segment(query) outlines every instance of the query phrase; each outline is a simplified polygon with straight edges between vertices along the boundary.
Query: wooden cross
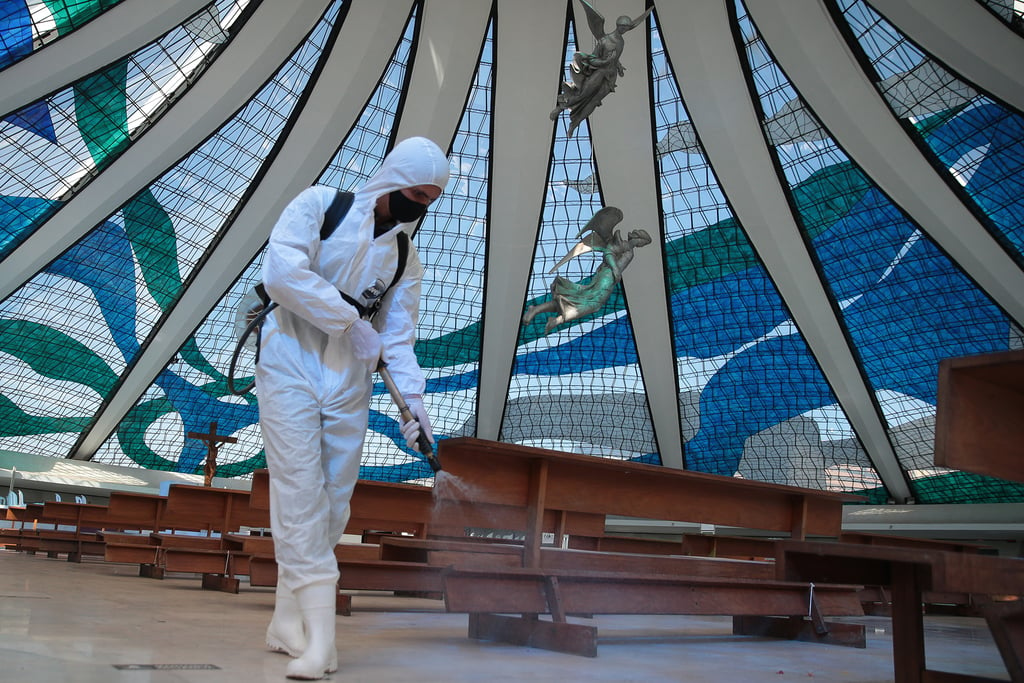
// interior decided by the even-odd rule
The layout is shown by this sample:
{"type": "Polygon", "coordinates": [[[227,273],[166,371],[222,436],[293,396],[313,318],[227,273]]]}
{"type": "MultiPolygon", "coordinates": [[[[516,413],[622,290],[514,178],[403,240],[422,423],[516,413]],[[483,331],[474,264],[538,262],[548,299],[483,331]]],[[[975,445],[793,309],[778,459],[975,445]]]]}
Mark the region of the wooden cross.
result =
{"type": "Polygon", "coordinates": [[[217,434],[217,422],[215,421],[210,423],[209,433],[187,432],[186,437],[203,441],[207,444],[207,455],[204,467],[204,486],[209,487],[212,485],[212,480],[216,472],[218,448],[221,443],[237,443],[237,439],[233,437],[217,434]]]}

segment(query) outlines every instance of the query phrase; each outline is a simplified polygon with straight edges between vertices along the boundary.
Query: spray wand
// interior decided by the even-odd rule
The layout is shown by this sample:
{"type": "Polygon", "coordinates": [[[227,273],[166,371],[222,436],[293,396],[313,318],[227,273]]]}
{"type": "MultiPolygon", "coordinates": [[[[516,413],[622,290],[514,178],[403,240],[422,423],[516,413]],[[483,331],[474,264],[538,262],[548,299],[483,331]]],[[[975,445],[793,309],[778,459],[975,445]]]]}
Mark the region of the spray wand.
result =
{"type": "MultiPolygon", "coordinates": [[[[403,420],[407,422],[416,419],[409,408],[394,382],[389,372],[385,361],[380,360],[377,370],[393,401],[398,408],[403,420]]],[[[428,464],[435,473],[442,469],[439,461],[434,453],[433,448],[424,430],[421,428],[417,443],[420,452],[425,458],[428,464]]]]}

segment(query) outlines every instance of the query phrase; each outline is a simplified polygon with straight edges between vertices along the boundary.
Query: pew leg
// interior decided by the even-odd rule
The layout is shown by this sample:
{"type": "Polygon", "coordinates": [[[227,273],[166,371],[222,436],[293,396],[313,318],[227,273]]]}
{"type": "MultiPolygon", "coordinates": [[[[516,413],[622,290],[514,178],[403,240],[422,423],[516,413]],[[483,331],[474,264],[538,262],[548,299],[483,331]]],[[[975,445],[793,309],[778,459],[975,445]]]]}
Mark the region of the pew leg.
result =
{"type": "Polygon", "coordinates": [[[336,614],[340,616],[351,616],[352,608],[352,596],[349,594],[341,593],[339,592],[336,597],[336,614]]]}
{"type": "Polygon", "coordinates": [[[140,564],[139,569],[139,576],[145,578],[160,579],[164,579],[164,571],[163,567],[155,564],[140,564]]]}
{"type": "Polygon", "coordinates": [[[892,578],[891,592],[893,637],[894,683],[922,683],[926,666],[922,603],[922,592],[916,566],[904,563],[894,563],[891,568],[892,578]]]}
{"type": "Polygon", "coordinates": [[[811,621],[801,617],[788,617],[754,616],[733,616],[733,634],[766,637],[862,648],[866,648],[865,626],[858,624],[849,624],[838,622],[827,622],[827,629],[823,631],[811,621]]]}
{"type": "Polygon", "coordinates": [[[1013,682],[1024,681],[1024,608],[1014,601],[1013,603],[990,603],[984,607],[984,614],[995,642],[1013,682]]]}
{"type": "Polygon", "coordinates": [[[593,627],[565,622],[552,622],[539,619],[534,613],[517,617],[513,616],[479,613],[470,613],[469,619],[468,637],[479,640],[489,640],[590,657],[597,657],[597,628],[593,627]]]}
{"type": "Polygon", "coordinates": [[[240,580],[236,578],[220,574],[202,574],[202,580],[201,587],[206,590],[215,590],[228,593],[239,594],[240,580]]]}

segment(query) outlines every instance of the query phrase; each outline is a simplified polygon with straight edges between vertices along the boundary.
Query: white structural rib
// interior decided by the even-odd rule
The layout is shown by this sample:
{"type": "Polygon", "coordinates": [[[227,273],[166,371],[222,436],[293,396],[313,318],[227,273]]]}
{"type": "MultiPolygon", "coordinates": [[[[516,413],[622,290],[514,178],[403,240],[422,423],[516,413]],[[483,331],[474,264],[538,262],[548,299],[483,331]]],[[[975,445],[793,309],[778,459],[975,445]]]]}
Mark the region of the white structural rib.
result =
{"type": "Polygon", "coordinates": [[[1024,74],[1021,67],[1024,62],[1024,40],[978,2],[965,2],[961,0],[871,0],[871,5],[908,37],[927,52],[933,55],[968,81],[1019,110],[1024,112],[1024,74]]]}
{"type": "Polygon", "coordinates": [[[786,198],[765,141],[738,56],[736,44],[721,37],[731,35],[728,13],[724,3],[701,2],[697,3],[667,3],[657,8],[663,39],[688,110],[724,192],[762,261],[768,270],[802,334],[890,494],[898,503],[910,499],[910,492],[872,398],[806,248],[786,198]]]}
{"type": "MultiPolygon", "coordinates": [[[[634,260],[623,274],[623,283],[649,407],[662,465],[681,469],[684,462],[679,410],[678,391],[664,269],[664,241],[660,224],[658,180],[655,170],[655,155],[651,116],[652,106],[649,85],[650,71],[647,53],[647,22],[624,35],[625,45],[621,61],[626,68],[625,75],[618,79],[616,89],[588,119],[594,153],[606,205],[619,207],[623,211],[622,234],[639,227],[646,230],[654,237],[651,244],[635,251],[634,260]]],[[[639,17],[646,9],[644,0],[618,0],[600,5],[608,31],[619,16],[639,17]]],[[[584,11],[576,4],[575,20],[581,50],[589,50],[591,40],[584,11]]]]}
{"type": "Polygon", "coordinates": [[[498,439],[506,399],[544,198],[554,126],[548,116],[553,107],[562,68],[566,3],[547,0],[497,0],[496,36],[494,62],[494,101],[490,206],[478,412],[476,436],[494,440],[498,439]]]}
{"type": "Polygon", "coordinates": [[[124,0],[71,33],[46,46],[0,72],[0,114],[6,115],[38,100],[154,41],[208,4],[209,0],[177,0],[173,2],[155,2],[151,0],[124,0]]]}
{"type": "Polygon", "coordinates": [[[190,284],[180,301],[169,314],[119,388],[81,440],[74,459],[90,459],[188,336],[201,322],[263,246],[277,218],[288,202],[304,188],[313,183],[329,163],[376,87],[402,34],[411,6],[411,0],[387,3],[353,3],[333,49],[286,141],[235,222],[190,284]]]}
{"type": "Polygon", "coordinates": [[[490,14],[490,2],[466,2],[462,0],[434,0],[424,5],[415,59],[400,123],[398,139],[419,135],[433,140],[445,150],[453,139],[461,119],[467,95],[475,73],[490,14]]]}
{"type": "Polygon", "coordinates": [[[258,90],[289,57],[292,50],[315,25],[323,11],[326,0],[295,0],[291,2],[264,2],[237,37],[173,108],[173,115],[165,115],[137,141],[21,244],[13,256],[6,259],[0,274],[0,301],[5,298],[49,263],[53,258],[71,246],[179,160],[185,150],[192,150],[227,120],[258,90]]]}
{"type": "Polygon", "coordinates": [[[752,17],[785,73],[844,150],[902,210],[906,212],[1017,324],[1024,322],[1024,272],[973,215],[907,135],[873,85],[856,62],[820,0],[762,0],[749,6],[752,17]]]}

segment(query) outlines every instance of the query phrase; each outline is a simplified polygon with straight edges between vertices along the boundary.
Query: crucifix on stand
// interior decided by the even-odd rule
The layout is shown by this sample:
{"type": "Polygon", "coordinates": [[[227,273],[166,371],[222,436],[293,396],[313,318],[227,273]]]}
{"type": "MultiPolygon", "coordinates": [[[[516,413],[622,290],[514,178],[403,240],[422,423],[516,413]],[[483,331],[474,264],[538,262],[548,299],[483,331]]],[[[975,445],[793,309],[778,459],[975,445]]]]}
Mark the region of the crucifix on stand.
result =
{"type": "Polygon", "coordinates": [[[207,444],[207,455],[204,466],[204,486],[209,487],[212,485],[212,480],[216,472],[218,449],[219,445],[223,443],[236,443],[237,439],[233,437],[217,434],[217,422],[210,422],[209,433],[189,432],[186,434],[187,438],[195,439],[203,441],[207,444]]]}

